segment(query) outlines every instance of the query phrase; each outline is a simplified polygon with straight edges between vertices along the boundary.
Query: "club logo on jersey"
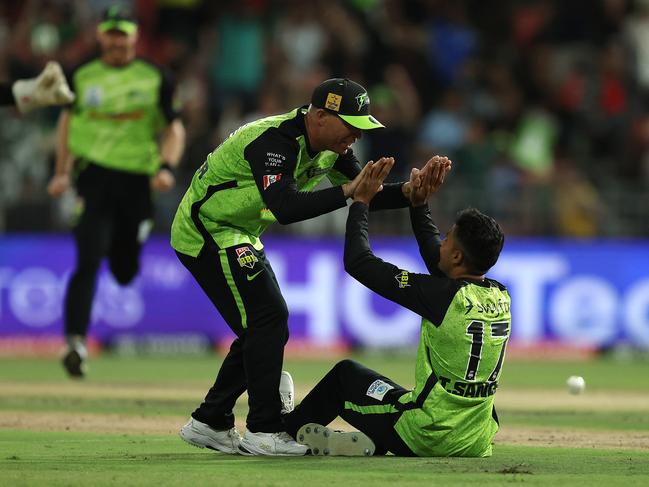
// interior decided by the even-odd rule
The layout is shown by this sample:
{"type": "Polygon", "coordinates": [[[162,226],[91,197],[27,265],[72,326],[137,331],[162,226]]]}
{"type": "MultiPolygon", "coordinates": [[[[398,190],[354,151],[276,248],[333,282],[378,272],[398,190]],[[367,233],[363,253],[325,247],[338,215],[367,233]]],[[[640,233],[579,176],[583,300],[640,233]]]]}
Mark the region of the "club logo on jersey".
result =
{"type": "Polygon", "coordinates": [[[342,101],[342,97],[341,95],[337,95],[333,93],[328,93],[328,95],[325,104],[325,108],[331,110],[338,112],[340,110],[340,106],[342,101]]]}
{"type": "Polygon", "coordinates": [[[263,189],[265,190],[272,184],[280,180],[282,175],[283,174],[278,174],[276,175],[264,175],[263,178],[263,189]]]}
{"type": "Polygon", "coordinates": [[[366,395],[375,399],[382,401],[385,395],[389,391],[395,387],[381,380],[375,380],[369,387],[366,393],[366,395]]]}
{"type": "Polygon", "coordinates": [[[258,258],[254,254],[248,245],[243,247],[237,248],[235,250],[237,257],[238,264],[242,267],[246,267],[250,269],[254,267],[255,263],[258,262],[258,258]]]}
{"type": "Polygon", "coordinates": [[[356,96],[355,98],[358,105],[358,111],[360,111],[365,105],[369,105],[370,101],[367,91],[356,96]]]}
{"type": "Polygon", "coordinates": [[[103,91],[101,87],[97,86],[91,86],[86,89],[85,95],[85,102],[88,107],[97,107],[101,105],[103,97],[103,91]]]}
{"type": "Polygon", "coordinates": [[[328,173],[330,169],[328,168],[323,168],[316,166],[307,169],[306,174],[308,179],[311,179],[328,173]]]}
{"type": "Polygon", "coordinates": [[[409,281],[409,275],[408,271],[402,271],[394,277],[397,280],[399,288],[403,289],[410,286],[409,281]]]}
{"type": "Polygon", "coordinates": [[[131,90],[131,91],[127,93],[127,97],[131,103],[142,103],[147,102],[150,97],[146,92],[138,90],[131,90]]]}

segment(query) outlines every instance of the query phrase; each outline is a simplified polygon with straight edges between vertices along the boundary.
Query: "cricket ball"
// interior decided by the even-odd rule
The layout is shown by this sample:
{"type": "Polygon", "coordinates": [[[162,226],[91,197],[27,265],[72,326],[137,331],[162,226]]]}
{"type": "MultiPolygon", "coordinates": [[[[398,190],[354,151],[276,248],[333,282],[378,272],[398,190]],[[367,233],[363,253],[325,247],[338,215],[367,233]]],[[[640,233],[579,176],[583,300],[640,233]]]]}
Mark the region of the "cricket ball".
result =
{"type": "Polygon", "coordinates": [[[568,378],[566,382],[568,390],[571,394],[580,394],[584,391],[585,387],[585,381],[583,377],[579,376],[575,376],[573,375],[568,378]]]}

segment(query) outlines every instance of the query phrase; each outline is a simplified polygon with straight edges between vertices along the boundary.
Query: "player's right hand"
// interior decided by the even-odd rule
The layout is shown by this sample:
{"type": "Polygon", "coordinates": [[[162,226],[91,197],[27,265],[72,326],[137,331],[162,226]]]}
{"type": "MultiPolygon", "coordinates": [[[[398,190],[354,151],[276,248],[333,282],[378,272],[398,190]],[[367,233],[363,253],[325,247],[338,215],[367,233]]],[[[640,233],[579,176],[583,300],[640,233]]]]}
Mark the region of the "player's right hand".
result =
{"type": "Polygon", "coordinates": [[[383,189],[383,182],[394,165],[394,158],[390,157],[387,158],[383,157],[375,162],[370,161],[366,166],[367,170],[362,173],[362,177],[357,186],[353,195],[354,201],[361,202],[368,204],[377,193],[383,189]]]}
{"type": "Polygon", "coordinates": [[[165,169],[161,169],[151,180],[151,187],[155,190],[161,192],[166,192],[171,190],[175,185],[176,180],[174,174],[170,171],[165,169]]]}
{"type": "Polygon", "coordinates": [[[70,179],[69,175],[65,174],[54,175],[50,181],[47,188],[48,193],[53,197],[59,197],[63,194],[69,189],[70,185],[70,179]]]}
{"type": "Polygon", "coordinates": [[[345,198],[348,198],[353,196],[355,192],[356,188],[367,172],[371,167],[373,161],[369,161],[362,169],[358,175],[351,181],[342,185],[342,187],[345,198]]]}

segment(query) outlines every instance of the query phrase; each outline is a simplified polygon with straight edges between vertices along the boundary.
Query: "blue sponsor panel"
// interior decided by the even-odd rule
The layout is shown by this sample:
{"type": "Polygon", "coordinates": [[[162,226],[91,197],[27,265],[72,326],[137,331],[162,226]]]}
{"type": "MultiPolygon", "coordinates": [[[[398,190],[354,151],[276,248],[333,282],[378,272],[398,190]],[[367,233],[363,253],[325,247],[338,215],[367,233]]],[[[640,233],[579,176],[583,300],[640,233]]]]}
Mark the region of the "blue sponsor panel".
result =
{"type": "MultiPolygon", "coordinates": [[[[549,340],[569,345],[597,346],[623,342],[649,346],[649,241],[599,241],[586,243],[544,240],[510,240],[500,260],[490,275],[508,285],[512,295],[513,341],[526,345],[549,340]]],[[[345,274],[342,263],[342,239],[317,240],[288,238],[266,238],[266,250],[279,281],[290,310],[291,339],[326,345],[344,342],[378,347],[414,345],[418,340],[419,320],[414,314],[375,295],[345,274]]],[[[91,334],[106,344],[123,337],[199,335],[214,343],[231,338],[233,334],[177,259],[165,238],[153,238],[146,246],[142,256],[140,274],[133,284],[123,288],[117,285],[105,267],[100,272],[96,299],[93,308],[91,334]]],[[[5,236],[0,239],[0,338],[61,335],[63,295],[76,256],[71,238],[62,236],[5,236]]],[[[412,272],[425,272],[413,239],[377,239],[371,242],[378,256],[412,272]]],[[[394,285],[400,286],[399,276],[395,276],[394,285]]]]}

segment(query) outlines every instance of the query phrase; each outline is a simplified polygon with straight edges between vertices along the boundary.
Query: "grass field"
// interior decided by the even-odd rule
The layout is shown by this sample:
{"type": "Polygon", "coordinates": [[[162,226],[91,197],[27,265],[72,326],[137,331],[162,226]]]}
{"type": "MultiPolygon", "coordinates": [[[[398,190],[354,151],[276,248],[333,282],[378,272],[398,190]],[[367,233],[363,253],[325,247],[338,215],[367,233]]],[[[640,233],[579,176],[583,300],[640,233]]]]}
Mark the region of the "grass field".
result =
{"type": "MultiPolygon", "coordinates": [[[[216,357],[154,357],[142,358],[105,356],[92,360],[88,379],[78,383],[67,380],[58,364],[52,360],[0,359],[0,485],[256,485],[330,485],[335,482],[346,486],[419,485],[501,485],[508,484],[613,486],[649,485],[649,362],[507,362],[496,402],[503,427],[496,438],[493,457],[484,459],[378,457],[374,458],[253,458],[224,455],[188,446],[178,438],[177,431],[206,392],[220,363],[216,357]],[[565,379],[570,375],[584,375],[588,386],[584,395],[572,396],[565,391],[565,379]]],[[[405,357],[398,355],[373,355],[353,357],[408,387],[413,384],[414,355],[405,357]]],[[[330,368],[334,360],[308,361],[287,360],[286,367],[295,377],[298,399],[330,368]]],[[[236,412],[240,429],[247,409],[245,397],[238,403],[236,412]]]]}

